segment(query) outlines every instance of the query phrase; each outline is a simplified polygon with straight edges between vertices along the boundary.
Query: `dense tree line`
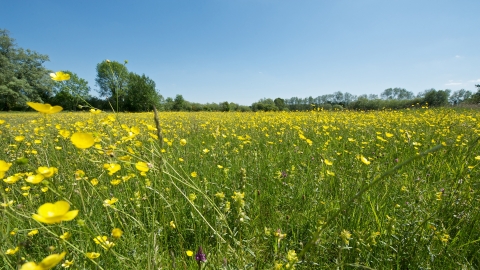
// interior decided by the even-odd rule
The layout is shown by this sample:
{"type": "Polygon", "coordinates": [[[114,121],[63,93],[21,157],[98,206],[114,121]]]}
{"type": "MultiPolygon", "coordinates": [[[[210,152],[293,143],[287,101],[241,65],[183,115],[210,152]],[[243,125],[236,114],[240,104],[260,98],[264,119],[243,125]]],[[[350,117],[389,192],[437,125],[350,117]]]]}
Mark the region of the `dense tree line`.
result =
{"type": "Polygon", "coordinates": [[[94,108],[105,110],[139,112],[152,110],[153,106],[162,111],[220,111],[224,112],[235,111],[302,111],[320,108],[327,110],[340,110],[344,108],[358,110],[400,109],[415,106],[439,106],[467,104],[480,104],[480,85],[476,85],[477,93],[462,89],[457,91],[429,89],[415,95],[403,88],[387,88],[379,95],[355,95],[338,91],[332,94],[304,98],[294,97],[286,99],[280,98],[273,99],[269,98],[261,99],[250,106],[244,106],[233,102],[209,103],[204,104],[186,101],[181,94],[173,98],[165,98],[159,94],[154,81],[144,74],[139,75],[128,70],[126,60],[122,63],[116,61],[104,60],[96,65],[97,76],[95,80],[98,90],[99,97],[93,96],[87,81],[71,71],[67,70],[62,71],[70,75],[70,81],[52,81],[48,74],[52,72],[42,65],[49,60],[48,56],[27,49],[19,48],[7,30],[0,29],[0,111],[17,110],[27,110],[26,102],[30,101],[48,103],[62,106],[66,110],[80,110],[94,108]]]}
{"type": "Polygon", "coordinates": [[[302,111],[320,108],[326,110],[342,109],[359,110],[401,109],[415,107],[430,106],[428,107],[451,106],[456,106],[462,104],[480,104],[480,85],[476,85],[477,91],[475,94],[470,91],[463,89],[453,92],[448,89],[444,90],[428,89],[415,95],[403,88],[390,88],[386,89],[379,95],[362,95],[358,96],[348,93],[336,92],[332,94],[328,94],[315,97],[302,98],[294,97],[287,99],[278,98],[274,100],[270,99],[262,99],[257,102],[253,103],[251,107],[253,111],[302,111]]]}

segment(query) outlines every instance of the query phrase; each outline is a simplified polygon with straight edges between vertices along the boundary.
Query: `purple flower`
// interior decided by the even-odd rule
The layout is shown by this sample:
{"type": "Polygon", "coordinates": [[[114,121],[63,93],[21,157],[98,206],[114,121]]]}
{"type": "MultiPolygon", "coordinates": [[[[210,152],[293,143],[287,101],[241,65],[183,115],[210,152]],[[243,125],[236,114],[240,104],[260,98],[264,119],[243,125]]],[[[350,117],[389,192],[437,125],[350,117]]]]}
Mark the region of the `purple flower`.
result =
{"type": "Polygon", "coordinates": [[[207,258],[206,260],[206,255],[207,254],[203,253],[202,247],[200,246],[195,256],[196,261],[200,264],[200,262],[206,262],[207,258]]]}

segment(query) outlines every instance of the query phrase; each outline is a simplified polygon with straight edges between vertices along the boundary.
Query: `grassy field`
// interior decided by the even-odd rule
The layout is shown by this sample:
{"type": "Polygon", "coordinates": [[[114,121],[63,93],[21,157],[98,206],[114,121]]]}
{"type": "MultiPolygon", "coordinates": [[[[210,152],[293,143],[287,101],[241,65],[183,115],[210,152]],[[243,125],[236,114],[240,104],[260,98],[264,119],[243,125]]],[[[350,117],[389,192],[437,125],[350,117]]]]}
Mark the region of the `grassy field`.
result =
{"type": "Polygon", "coordinates": [[[1,269],[47,269],[51,267],[77,269],[318,269],[480,269],[480,182],[479,111],[419,108],[410,110],[366,112],[330,111],[259,113],[159,113],[160,131],[155,127],[154,114],[60,113],[45,116],[40,113],[0,113],[0,191],[1,269]],[[91,134],[94,141],[90,148],[88,139],[71,137],[76,134],[91,134]]]}

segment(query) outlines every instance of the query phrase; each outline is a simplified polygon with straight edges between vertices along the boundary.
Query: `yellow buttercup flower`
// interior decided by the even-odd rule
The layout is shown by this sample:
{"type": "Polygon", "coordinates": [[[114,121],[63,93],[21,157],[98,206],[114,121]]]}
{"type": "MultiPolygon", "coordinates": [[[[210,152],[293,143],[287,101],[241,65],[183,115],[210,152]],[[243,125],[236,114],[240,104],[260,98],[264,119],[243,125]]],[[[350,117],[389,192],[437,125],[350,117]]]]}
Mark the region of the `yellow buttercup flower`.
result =
{"type": "Polygon", "coordinates": [[[18,142],[20,142],[24,140],[26,138],[23,136],[18,136],[14,137],[14,140],[18,142]]]}
{"type": "Polygon", "coordinates": [[[40,232],[36,229],[31,231],[26,235],[30,236],[33,236],[39,233],[40,232]]]}
{"type": "Polygon", "coordinates": [[[100,246],[106,250],[107,250],[115,245],[115,243],[109,241],[107,237],[108,236],[98,236],[93,239],[95,243],[100,245],[100,246]]]}
{"type": "Polygon", "coordinates": [[[19,251],[19,247],[18,246],[13,249],[6,249],[8,250],[4,253],[7,255],[13,255],[19,251]]]}
{"type": "Polygon", "coordinates": [[[27,105],[39,112],[42,113],[48,114],[52,114],[57,113],[63,110],[64,109],[60,106],[53,106],[53,108],[50,104],[46,104],[31,102],[27,102],[27,105]]]}
{"type": "Polygon", "coordinates": [[[65,268],[69,268],[72,264],[73,266],[74,261],[65,260],[65,261],[61,266],[65,268]]]}
{"type": "Polygon", "coordinates": [[[8,163],[3,160],[0,160],[0,172],[4,172],[8,171],[12,164],[13,163],[8,163]]]}
{"type": "Polygon", "coordinates": [[[40,222],[48,224],[60,223],[62,221],[69,221],[74,219],[78,214],[78,210],[69,211],[70,207],[69,203],[65,201],[60,201],[53,203],[46,203],[39,207],[38,214],[32,214],[32,218],[40,222]]]}
{"type": "Polygon", "coordinates": [[[99,257],[100,255],[100,253],[92,252],[84,254],[90,259],[94,259],[99,257]]]}
{"type": "Polygon", "coordinates": [[[85,149],[89,148],[93,146],[95,142],[93,137],[91,134],[80,132],[76,132],[70,137],[71,141],[76,147],[81,149],[85,149]]]}
{"type": "Polygon", "coordinates": [[[147,172],[149,169],[148,164],[144,162],[137,162],[135,165],[136,169],[142,172],[147,172]]]}
{"type": "Polygon", "coordinates": [[[362,155],[357,155],[357,158],[362,162],[367,165],[369,165],[371,162],[366,158],[362,155]]]}
{"type": "Polygon", "coordinates": [[[70,232],[67,232],[63,233],[61,236],[60,234],[60,239],[64,240],[68,240],[71,236],[71,233],[70,232]]]}
{"type": "Polygon", "coordinates": [[[181,139],[180,142],[181,145],[184,146],[188,143],[187,142],[186,139],[181,139]]]}
{"type": "Polygon", "coordinates": [[[113,199],[108,199],[104,200],[104,204],[103,205],[107,207],[112,205],[118,201],[118,199],[114,197],[111,198],[113,199]]]}
{"type": "Polygon", "coordinates": [[[187,250],[186,253],[187,256],[192,257],[194,253],[193,251],[189,250],[187,250]]]}
{"type": "Polygon", "coordinates": [[[70,80],[70,75],[67,73],[61,72],[63,71],[57,71],[59,72],[49,74],[52,79],[53,80],[57,81],[61,81],[70,80]]]}
{"type": "Polygon", "coordinates": [[[108,175],[113,175],[115,173],[122,168],[121,167],[119,164],[113,163],[107,163],[109,164],[104,164],[103,168],[109,171],[108,175]]]}
{"type": "Polygon", "coordinates": [[[42,175],[46,178],[50,178],[51,177],[56,173],[58,172],[58,169],[54,167],[38,167],[37,172],[42,175]]]}
{"type": "Polygon", "coordinates": [[[123,235],[123,231],[122,230],[118,228],[114,228],[111,233],[112,237],[113,237],[118,239],[119,238],[123,235]]]}
{"type": "Polygon", "coordinates": [[[63,252],[60,254],[53,254],[48,256],[39,263],[38,265],[34,262],[28,262],[22,265],[23,266],[19,269],[22,270],[46,270],[50,269],[54,267],[65,257],[66,253],[67,252],[63,252]]]}

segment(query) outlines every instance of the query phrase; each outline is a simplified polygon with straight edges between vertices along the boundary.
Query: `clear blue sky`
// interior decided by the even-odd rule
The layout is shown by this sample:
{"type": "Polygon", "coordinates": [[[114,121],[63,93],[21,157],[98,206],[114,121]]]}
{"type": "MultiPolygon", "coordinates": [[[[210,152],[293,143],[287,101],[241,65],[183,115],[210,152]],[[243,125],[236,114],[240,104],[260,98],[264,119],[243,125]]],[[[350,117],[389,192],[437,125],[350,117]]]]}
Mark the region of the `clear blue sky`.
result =
{"type": "Polygon", "coordinates": [[[20,47],[34,50],[51,57],[45,66],[53,70],[71,70],[86,80],[95,91],[96,64],[106,59],[120,61],[128,60],[128,71],[147,75],[156,82],[157,88],[164,97],[174,97],[179,93],[188,101],[205,103],[227,101],[248,105],[262,98],[314,97],[339,91],[355,94],[378,94],[389,87],[401,87],[416,93],[429,88],[476,91],[475,84],[480,84],[480,0],[314,0],[174,0],[136,1],[130,0],[28,1],[0,0],[0,28],[8,29],[20,47]]]}

